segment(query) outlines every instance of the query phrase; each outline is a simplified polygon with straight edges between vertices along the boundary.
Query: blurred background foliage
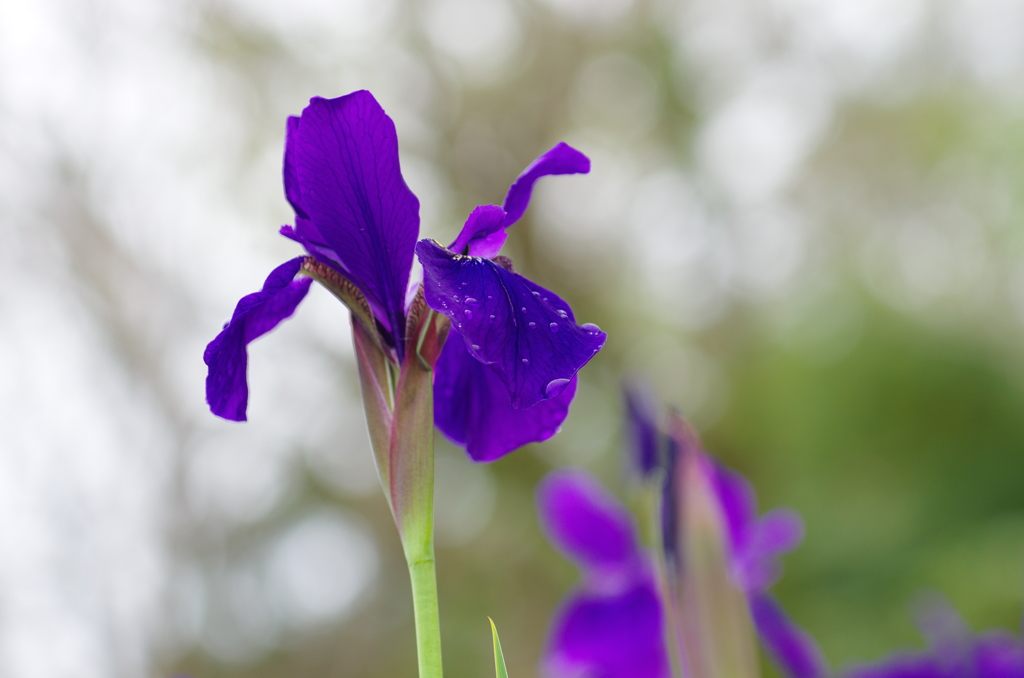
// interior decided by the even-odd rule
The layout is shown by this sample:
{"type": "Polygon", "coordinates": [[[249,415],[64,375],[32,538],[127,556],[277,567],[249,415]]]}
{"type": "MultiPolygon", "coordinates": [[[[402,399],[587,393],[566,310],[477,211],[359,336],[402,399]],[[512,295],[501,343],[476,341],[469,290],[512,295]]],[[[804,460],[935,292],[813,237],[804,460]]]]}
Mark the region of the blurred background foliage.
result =
{"type": "Polygon", "coordinates": [[[1020,627],[1024,561],[1024,203],[1024,3],[1016,0],[166,0],[43,0],[0,5],[0,605],[0,674],[19,678],[190,674],[205,678],[414,675],[415,659],[406,571],[365,438],[344,310],[316,289],[291,322],[252,346],[250,423],[239,426],[217,420],[204,409],[201,353],[235,303],[296,249],[274,231],[292,218],[279,186],[284,121],[310,98],[370,88],[397,123],[406,180],[421,199],[424,235],[450,241],[473,205],[499,202],[516,173],[556,141],[568,140],[593,158],[592,175],[546,179],[506,248],[520,270],[570,301],[580,318],[609,332],[609,344],[583,372],[578,396],[561,435],[488,466],[476,466],[438,439],[438,553],[446,668],[451,676],[490,675],[489,615],[496,619],[512,675],[536,675],[549,615],[577,575],[541,538],[532,493],[541,475],[564,464],[589,468],[625,499],[635,491],[622,462],[619,384],[623,375],[646,375],[661,399],[692,417],[710,450],[755,482],[763,507],[792,506],[807,519],[807,541],[789,558],[778,595],[838,667],[919,642],[910,613],[923,590],[951,599],[971,627],[1020,627]]]}

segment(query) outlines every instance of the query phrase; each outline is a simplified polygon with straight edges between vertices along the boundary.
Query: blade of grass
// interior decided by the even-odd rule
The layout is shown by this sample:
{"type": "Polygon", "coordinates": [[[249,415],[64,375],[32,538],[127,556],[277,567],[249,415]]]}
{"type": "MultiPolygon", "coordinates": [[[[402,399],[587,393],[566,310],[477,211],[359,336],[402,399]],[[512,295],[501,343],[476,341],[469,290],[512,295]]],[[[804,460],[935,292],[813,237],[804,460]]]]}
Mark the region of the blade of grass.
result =
{"type": "Polygon", "coordinates": [[[508,678],[508,676],[502,651],[497,631],[493,620],[488,617],[492,631],[493,644],[494,650],[496,674],[497,678],[508,678]]]}

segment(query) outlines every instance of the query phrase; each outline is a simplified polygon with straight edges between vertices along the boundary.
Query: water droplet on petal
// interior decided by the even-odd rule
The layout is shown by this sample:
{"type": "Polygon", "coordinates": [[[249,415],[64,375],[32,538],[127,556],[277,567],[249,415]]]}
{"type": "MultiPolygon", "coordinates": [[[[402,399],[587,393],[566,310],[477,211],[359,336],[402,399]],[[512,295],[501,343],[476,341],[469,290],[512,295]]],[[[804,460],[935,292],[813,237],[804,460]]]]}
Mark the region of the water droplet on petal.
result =
{"type": "Polygon", "coordinates": [[[468,286],[468,282],[463,282],[462,281],[461,286],[464,287],[468,286]]]}
{"type": "Polygon", "coordinates": [[[493,298],[493,296],[492,295],[488,295],[487,298],[488,300],[492,300],[493,298]]]}
{"type": "Polygon", "coordinates": [[[456,303],[460,303],[460,299],[458,295],[453,295],[452,298],[456,303]]]}
{"type": "Polygon", "coordinates": [[[521,361],[523,364],[524,365],[528,366],[530,363],[529,359],[525,358],[524,357],[521,361]]]}
{"type": "Polygon", "coordinates": [[[539,297],[540,295],[540,293],[536,291],[532,291],[532,293],[535,297],[539,297]]]}
{"type": "Polygon", "coordinates": [[[581,326],[581,330],[582,329],[592,336],[597,334],[601,332],[600,328],[596,325],[591,323],[586,323],[581,326]]]}
{"type": "Polygon", "coordinates": [[[472,346],[471,344],[471,349],[475,351],[479,351],[481,346],[474,344],[472,346]]]}
{"type": "Polygon", "coordinates": [[[555,397],[563,391],[570,381],[570,379],[554,379],[547,384],[545,391],[546,397],[550,399],[555,397]]]}
{"type": "Polygon", "coordinates": [[[464,314],[467,319],[472,319],[473,315],[471,310],[465,308],[464,313],[464,314]]]}
{"type": "Polygon", "coordinates": [[[528,327],[531,329],[535,329],[537,325],[536,323],[531,321],[531,322],[528,323],[528,327]]]}
{"type": "Polygon", "coordinates": [[[549,329],[553,332],[558,332],[559,330],[559,326],[557,323],[553,322],[549,324],[549,329]]]}
{"type": "Polygon", "coordinates": [[[490,315],[489,318],[489,322],[494,323],[496,320],[496,316],[494,315],[490,315]]]}
{"type": "Polygon", "coordinates": [[[526,313],[527,311],[526,307],[522,307],[521,310],[522,313],[526,313]]]}
{"type": "Polygon", "coordinates": [[[558,309],[558,314],[561,318],[566,319],[568,318],[568,313],[564,310],[558,309]]]}
{"type": "Polygon", "coordinates": [[[464,302],[467,306],[474,307],[479,306],[479,302],[477,299],[470,297],[465,297],[464,302]]]}

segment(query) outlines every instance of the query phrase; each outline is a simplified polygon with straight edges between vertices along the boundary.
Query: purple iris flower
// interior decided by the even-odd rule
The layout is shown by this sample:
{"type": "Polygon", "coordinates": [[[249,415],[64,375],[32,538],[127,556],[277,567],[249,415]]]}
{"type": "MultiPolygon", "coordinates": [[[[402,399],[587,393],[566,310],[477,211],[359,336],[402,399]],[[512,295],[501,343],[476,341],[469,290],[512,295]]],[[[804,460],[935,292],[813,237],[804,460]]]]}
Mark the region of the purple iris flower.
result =
{"type": "Polygon", "coordinates": [[[798,513],[788,509],[774,509],[758,517],[755,489],[744,477],[720,464],[704,451],[695,430],[678,415],[673,415],[668,454],[666,456],[662,503],[663,542],[667,568],[671,569],[684,567],[684,554],[678,553],[679,532],[677,508],[684,490],[676,469],[686,455],[696,456],[712,488],[725,526],[729,574],[733,585],[746,594],[750,614],[762,644],[783,671],[793,678],[821,678],[828,674],[828,668],[816,643],[810,635],[791,620],[767,589],[776,582],[781,573],[780,556],[796,547],[803,539],[803,523],[798,513]]]}
{"type": "Polygon", "coordinates": [[[535,181],[546,175],[590,172],[588,158],[562,142],[533,162],[512,184],[501,207],[486,205],[473,209],[457,239],[446,249],[433,240],[421,240],[415,249],[424,269],[425,302],[433,309],[451,319],[453,330],[463,338],[447,342],[437,363],[435,385],[435,424],[450,440],[465,447],[470,457],[477,461],[492,461],[528,442],[548,440],[566,417],[576,386],[576,372],[603,346],[607,335],[592,324],[578,325],[569,305],[553,293],[515,272],[509,259],[498,255],[508,230],[525,213],[535,181]]]}
{"type": "Polygon", "coordinates": [[[434,367],[436,424],[453,440],[466,446],[471,458],[488,462],[522,445],[551,437],[564,419],[575,391],[576,373],[602,346],[606,335],[594,326],[578,326],[568,305],[557,296],[512,271],[510,263],[496,255],[506,237],[506,229],[524,214],[535,181],[545,175],[588,172],[588,158],[562,143],[536,160],[512,185],[502,207],[486,206],[475,209],[450,251],[426,239],[417,246],[419,224],[418,201],[401,176],[395,125],[368,91],[360,91],[335,99],[313,98],[300,117],[289,117],[284,162],[285,195],[295,211],[295,226],[283,226],[280,233],[302,244],[309,256],[294,259],[273,270],[261,291],[242,298],[224,329],[207,347],[207,400],[214,414],[236,421],[245,421],[248,392],[246,377],[248,343],[290,316],[308,291],[311,278],[321,282],[345,302],[367,335],[392,364],[400,367],[422,339],[416,315],[417,292],[409,284],[415,249],[424,265],[426,302],[451,319],[455,330],[465,341],[450,341],[434,367]]]}
{"type": "Polygon", "coordinates": [[[990,631],[973,635],[948,603],[935,601],[925,612],[919,624],[930,645],[925,651],[910,652],[906,651],[898,652],[879,662],[859,665],[845,672],[843,678],[1024,678],[1024,639],[1003,631],[990,631]]]}
{"type": "Polygon", "coordinates": [[[551,541],[579,566],[583,576],[581,584],[564,602],[555,616],[545,657],[545,668],[550,675],[559,677],[616,678],[667,678],[671,673],[664,638],[664,616],[651,558],[638,542],[632,520],[624,508],[591,477],[583,471],[567,471],[549,473],[538,489],[538,507],[543,525],[551,541]]]}

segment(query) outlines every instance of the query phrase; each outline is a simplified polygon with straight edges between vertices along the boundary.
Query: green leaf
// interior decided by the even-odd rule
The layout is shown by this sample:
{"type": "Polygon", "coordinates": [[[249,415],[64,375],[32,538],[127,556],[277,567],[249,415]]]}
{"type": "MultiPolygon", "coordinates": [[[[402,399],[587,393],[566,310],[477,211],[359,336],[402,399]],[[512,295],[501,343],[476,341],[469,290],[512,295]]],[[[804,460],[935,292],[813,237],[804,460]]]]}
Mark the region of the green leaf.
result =
{"type": "Polygon", "coordinates": [[[496,674],[497,678],[508,678],[508,674],[506,668],[497,631],[493,620],[488,617],[491,626],[495,659],[496,674]]]}

